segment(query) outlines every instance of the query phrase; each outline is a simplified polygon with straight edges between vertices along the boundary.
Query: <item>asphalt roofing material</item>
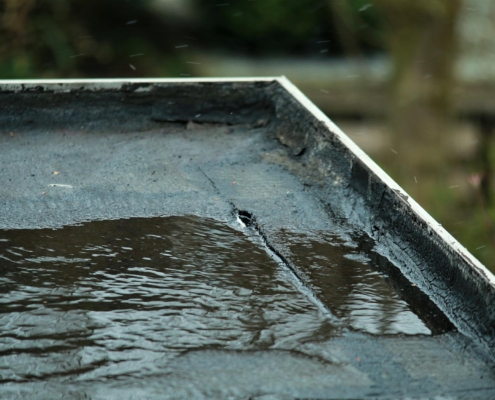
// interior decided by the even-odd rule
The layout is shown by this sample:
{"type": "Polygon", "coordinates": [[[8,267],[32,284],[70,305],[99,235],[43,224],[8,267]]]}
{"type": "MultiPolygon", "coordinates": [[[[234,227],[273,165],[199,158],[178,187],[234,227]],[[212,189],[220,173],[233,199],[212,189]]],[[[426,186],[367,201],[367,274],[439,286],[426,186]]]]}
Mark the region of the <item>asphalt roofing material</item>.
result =
{"type": "Polygon", "coordinates": [[[494,348],[495,344],[495,278],[447,233],[284,78],[258,80],[168,80],[29,82],[0,83],[1,158],[0,163],[0,230],[55,228],[91,221],[166,216],[199,216],[231,224],[237,220],[267,253],[288,269],[305,293],[328,314],[329,320],[337,320],[328,287],[322,284],[325,272],[312,273],[301,252],[296,254],[289,238],[327,235],[357,244],[357,252],[386,277],[388,283],[430,330],[431,335],[375,335],[348,328],[335,335],[263,349],[195,349],[179,354],[166,366],[174,373],[142,378],[130,376],[113,386],[75,379],[26,382],[6,379],[0,390],[6,396],[30,397],[34,393],[50,398],[78,395],[93,398],[405,398],[495,398],[494,348]]]}

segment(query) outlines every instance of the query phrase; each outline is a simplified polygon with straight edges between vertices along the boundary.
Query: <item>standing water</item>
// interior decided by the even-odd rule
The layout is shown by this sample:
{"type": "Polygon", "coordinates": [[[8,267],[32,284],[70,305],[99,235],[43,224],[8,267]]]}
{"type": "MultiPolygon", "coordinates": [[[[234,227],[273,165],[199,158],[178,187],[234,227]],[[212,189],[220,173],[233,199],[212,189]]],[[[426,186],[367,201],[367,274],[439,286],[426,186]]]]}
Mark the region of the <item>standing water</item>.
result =
{"type": "Polygon", "coordinates": [[[312,278],[323,280],[326,293],[315,293],[334,300],[339,303],[329,309],[343,322],[338,326],[332,324],[316,304],[293,284],[289,274],[246,232],[210,219],[195,216],[98,221],[56,229],[0,231],[0,326],[0,375],[2,383],[72,379],[96,381],[118,379],[123,376],[139,377],[166,371],[168,361],[179,353],[192,349],[267,349],[337,334],[346,326],[369,333],[430,333],[425,326],[389,288],[382,277],[361,261],[347,262],[344,270],[330,260],[327,247],[319,256],[317,243],[307,241],[307,259],[296,245],[292,245],[296,263],[312,269],[312,278]]]}

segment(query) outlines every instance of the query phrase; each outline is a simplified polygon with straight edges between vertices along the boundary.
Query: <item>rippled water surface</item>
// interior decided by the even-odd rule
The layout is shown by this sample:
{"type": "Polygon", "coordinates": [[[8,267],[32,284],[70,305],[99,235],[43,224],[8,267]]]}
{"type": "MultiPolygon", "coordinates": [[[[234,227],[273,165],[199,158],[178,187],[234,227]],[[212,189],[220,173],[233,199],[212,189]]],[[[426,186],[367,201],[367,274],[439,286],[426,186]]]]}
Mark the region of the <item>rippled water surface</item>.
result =
{"type": "Polygon", "coordinates": [[[243,233],[215,221],[189,217],[161,218],[93,222],[56,230],[30,230],[8,231],[1,234],[0,327],[0,371],[3,381],[34,379],[60,375],[75,374],[87,379],[106,378],[124,374],[143,374],[155,372],[166,365],[166,358],[184,350],[201,348],[256,349],[272,347],[281,342],[301,339],[328,325],[318,308],[292,285],[277,263],[243,233]]]}
{"type": "Polygon", "coordinates": [[[369,263],[366,257],[357,250],[355,244],[349,243],[345,245],[335,237],[324,233],[316,233],[310,237],[298,234],[280,232],[280,238],[289,249],[291,260],[304,272],[305,280],[311,288],[328,307],[332,313],[349,325],[352,329],[378,335],[393,334],[406,334],[410,335],[423,334],[430,335],[431,331],[418,316],[411,311],[409,306],[386,281],[381,273],[369,263]]]}
{"type": "MultiPolygon", "coordinates": [[[[310,298],[300,291],[286,271],[268,255],[262,245],[247,234],[215,221],[193,216],[92,222],[55,230],[16,230],[0,232],[0,375],[2,383],[52,379],[104,380],[151,375],[167,370],[167,362],[177,354],[189,349],[253,349],[282,348],[293,343],[336,333],[336,329],[310,298]]],[[[300,237],[291,245],[295,262],[310,269],[312,279],[324,281],[318,294],[333,302],[332,311],[344,321],[350,321],[354,328],[374,333],[429,333],[422,323],[386,285],[380,275],[361,262],[346,260],[339,269],[338,260],[323,246],[300,237]]]]}

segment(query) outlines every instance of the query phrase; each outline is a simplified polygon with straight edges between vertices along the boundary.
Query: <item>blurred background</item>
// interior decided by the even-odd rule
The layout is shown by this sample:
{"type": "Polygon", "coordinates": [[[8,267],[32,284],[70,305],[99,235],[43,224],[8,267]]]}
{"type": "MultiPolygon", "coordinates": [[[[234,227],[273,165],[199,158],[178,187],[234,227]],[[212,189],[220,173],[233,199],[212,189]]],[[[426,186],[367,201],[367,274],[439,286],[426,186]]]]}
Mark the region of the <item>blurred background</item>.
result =
{"type": "Polygon", "coordinates": [[[84,0],[0,0],[0,79],[115,77],[287,76],[455,237],[495,273],[495,212],[494,179],[495,151],[493,130],[495,120],[495,1],[484,0],[84,0]]]}

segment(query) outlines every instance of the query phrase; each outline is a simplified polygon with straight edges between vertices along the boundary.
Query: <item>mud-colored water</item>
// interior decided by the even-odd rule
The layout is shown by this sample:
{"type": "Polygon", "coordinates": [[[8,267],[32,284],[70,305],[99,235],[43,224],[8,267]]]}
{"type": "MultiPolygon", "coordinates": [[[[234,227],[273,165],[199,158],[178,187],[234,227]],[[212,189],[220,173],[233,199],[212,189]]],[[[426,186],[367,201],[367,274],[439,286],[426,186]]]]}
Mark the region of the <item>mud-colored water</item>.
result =
{"type": "Polygon", "coordinates": [[[194,217],[170,217],[93,222],[56,229],[0,231],[0,377],[2,382],[12,382],[53,379],[106,380],[125,376],[140,377],[166,370],[168,361],[177,354],[189,349],[261,349],[289,347],[296,343],[338,334],[346,326],[366,332],[378,334],[403,333],[430,333],[425,326],[395,294],[380,275],[364,262],[343,257],[350,249],[294,236],[290,246],[295,262],[308,269],[313,281],[321,281],[315,293],[323,297],[333,313],[344,322],[342,326],[333,324],[312,299],[302,292],[285,269],[280,266],[250,234],[213,220],[194,217]]]}
{"type": "Polygon", "coordinates": [[[351,329],[379,335],[394,334],[431,334],[430,330],[418,316],[411,311],[409,305],[403,300],[399,296],[378,270],[372,266],[364,254],[352,243],[344,243],[334,236],[327,234],[314,232],[310,237],[300,234],[281,232],[278,237],[288,247],[292,262],[303,272],[305,280],[312,290],[330,310],[334,315],[345,322],[351,329]]]}

